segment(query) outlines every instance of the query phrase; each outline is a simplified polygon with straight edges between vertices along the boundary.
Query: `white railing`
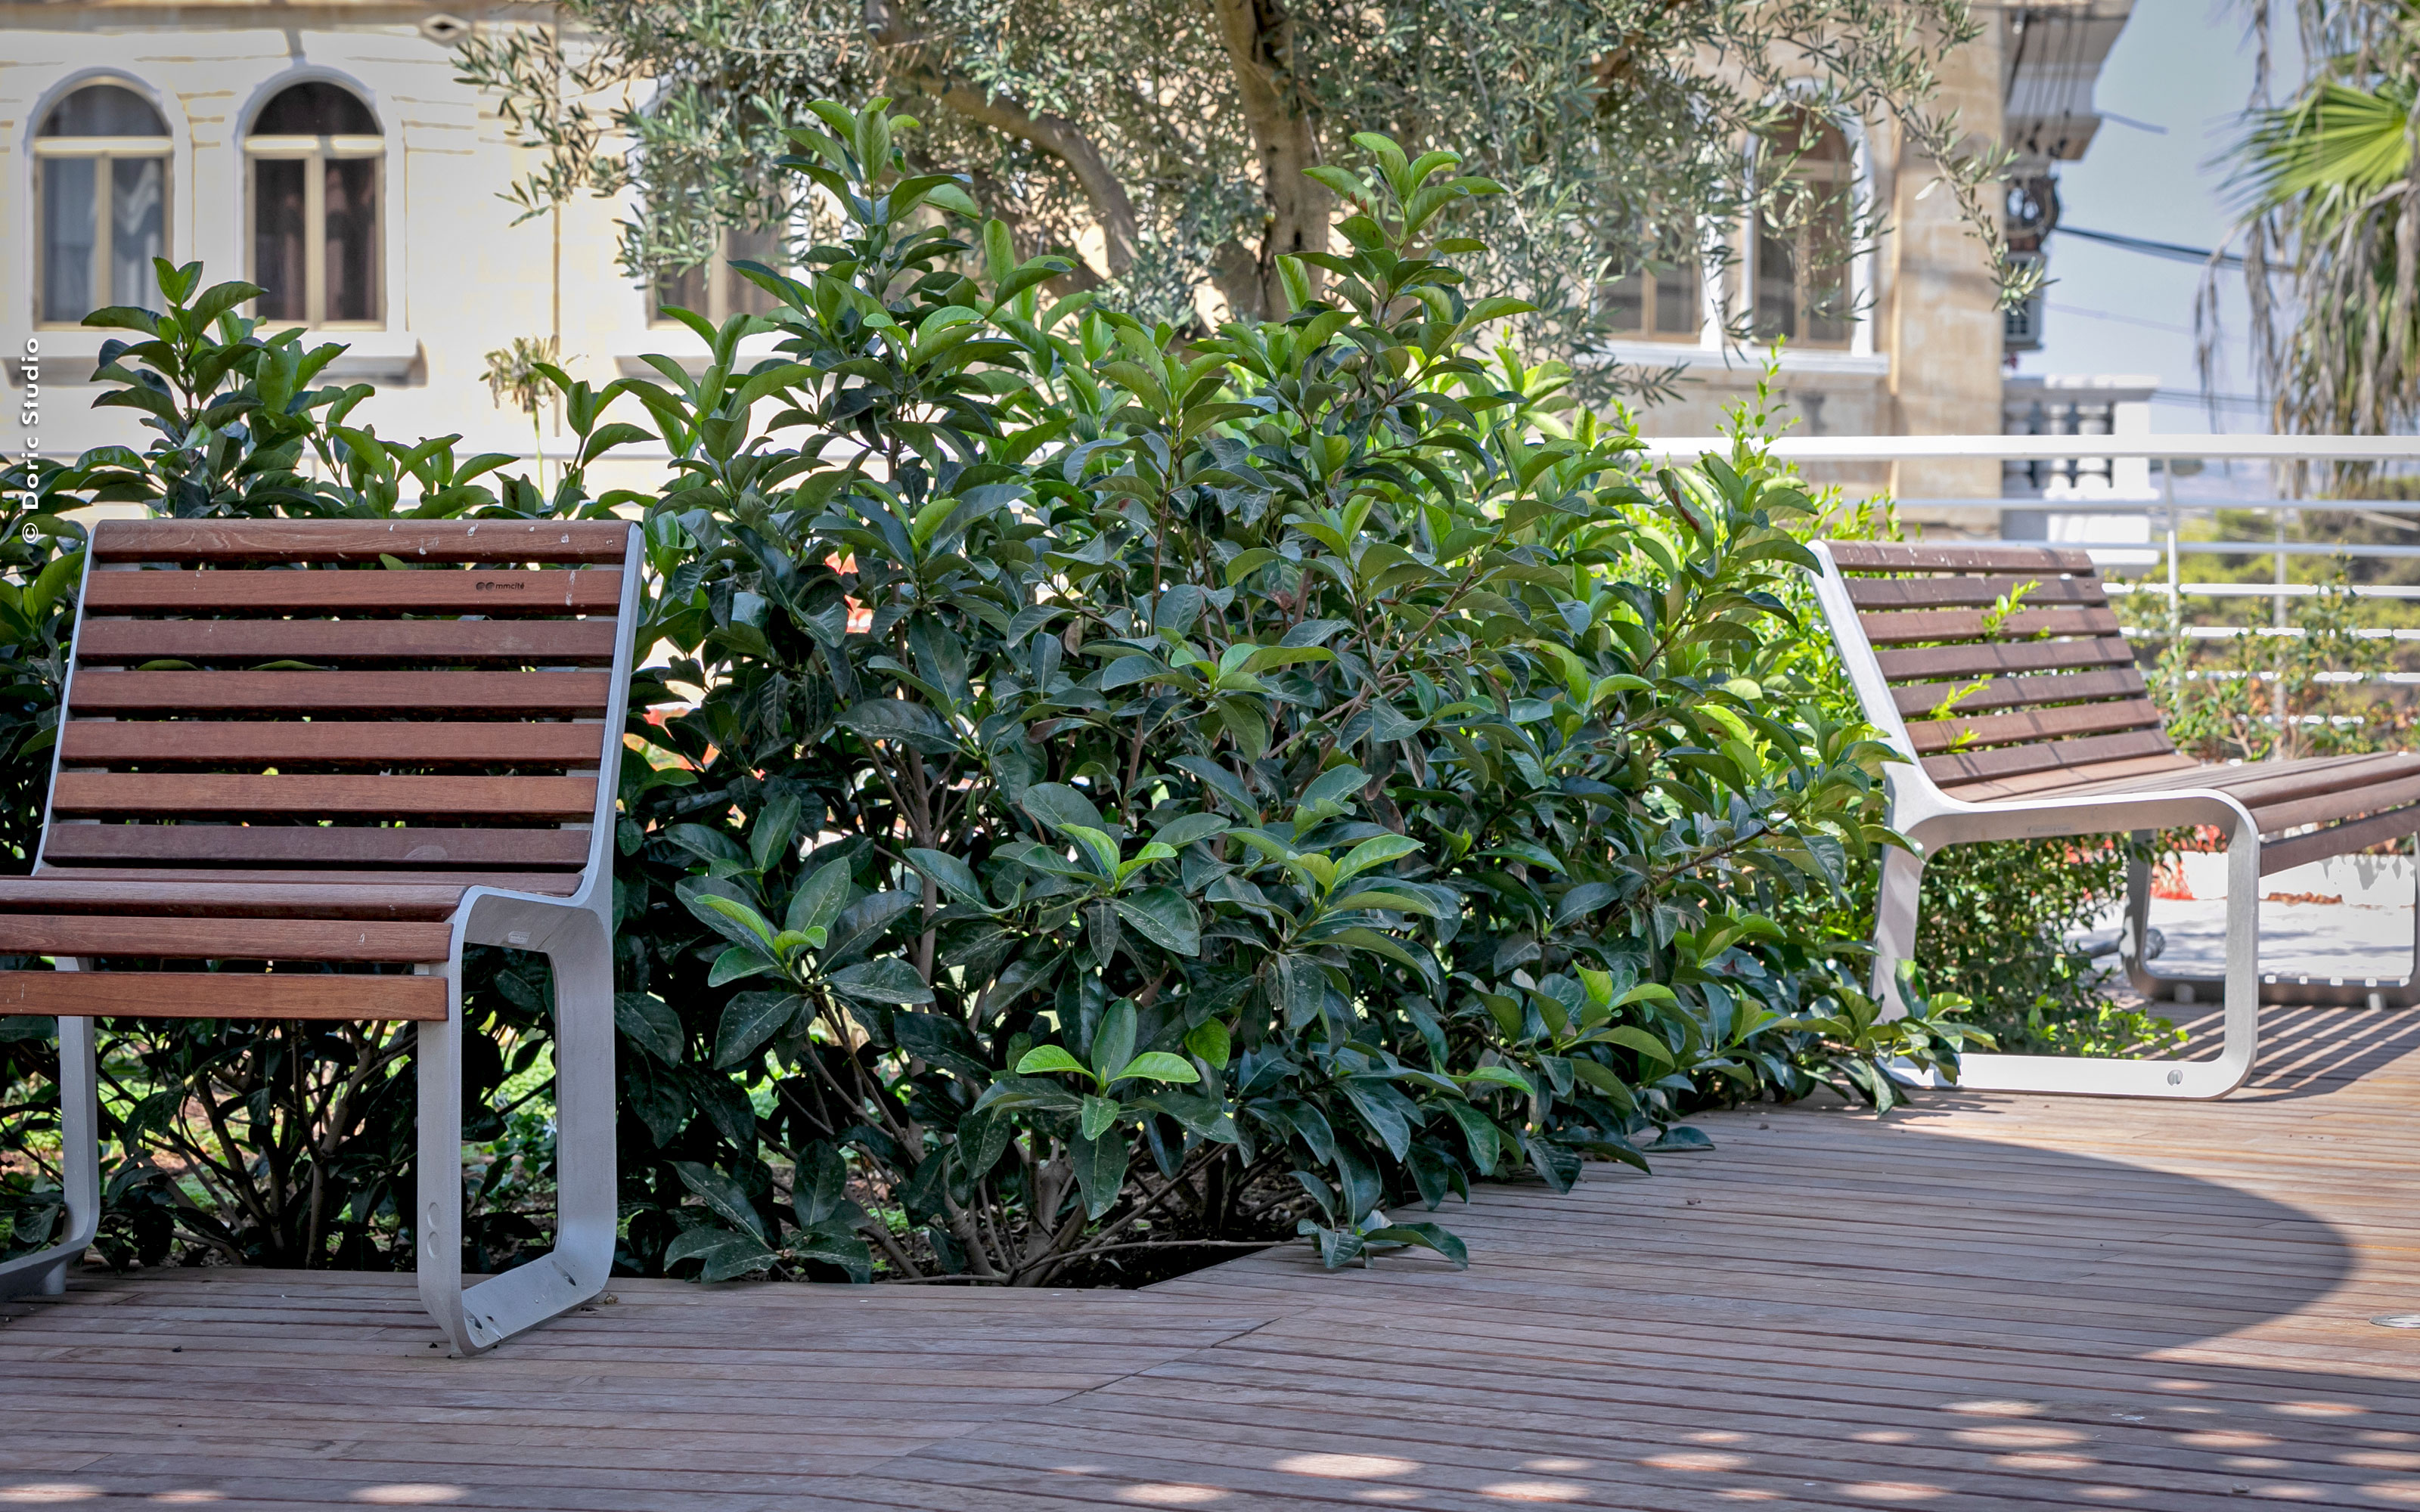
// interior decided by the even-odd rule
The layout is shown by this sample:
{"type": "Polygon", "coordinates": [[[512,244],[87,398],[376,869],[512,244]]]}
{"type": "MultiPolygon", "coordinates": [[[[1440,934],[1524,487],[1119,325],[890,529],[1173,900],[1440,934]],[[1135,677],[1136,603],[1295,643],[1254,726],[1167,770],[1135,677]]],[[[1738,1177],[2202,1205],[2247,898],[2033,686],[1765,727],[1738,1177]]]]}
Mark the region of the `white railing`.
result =
{"type": "MultiPolygon", "coordinates": [[[[2420,437],[2383,437],[2162,434],[2102,437],[1967,435],[1927,437],[1786,437],[1772,444],[1776,458],[1796,462],[1964,460],[2068,460],[2078,456],[2187,460],[2262,460],[2280,462],[2397,461],[2420,463],[2420,437]]],[[[1651,460],[1694,461],[1706,452],[1728,454],[1731,441],[1719,436],[1644,438],[1644,455],[1651,460]]],[[[1979,499],[1962,501],[1979,504],[1996,501],[1979,499]]]]}
{"type": "MultiPolygon", "coordinates": [[[[2285,522],[2293,510],[2335,509],[2420,517],[2420,501],[2295,499],[2175,499],[2174,486],[2179,461],[2252,461],[2280,465],[2362,462],[2420,464],[2420,437],[2135,434],[2124,435],[1978,435],[1897,438],[1857,437],[1789,437],[1773,443],[1776,458],[1797,463],[1989,461],[2051,464],[2065,476],[2108,476],[2118,458],[2160,463],[2155,499],[2087,492],[2052,496],[1897,499],[1900,504],[2011,510],[2095,519],[2147,516],[2145,535],[2126,540],[2069,537],[2006,542],[2085,548],[2114,564],[2165,566],[2164,580],[2107,583],[2112,595],[2149,594],[2168,601],[2167,627],[2135,632],[2161,639],[2222,640],[2238,636],[2295,637],[2304,632],[2288,624],[2288,601],[2317,594],[2317,585],[2287,581],[2288,561],[2296,556],[2396,559],[2420,558],[2420,545],[2335,545],[2284,540],[2285,522]],[[2267,541],[2180,541],[2180,519],[2223,510],[2266,514],[2276,521],[2276,538],[2267,541]],[[2194,554],[2272,557],[2275,578],[2267,583],[2181,581],[2180,558],[2194,554]],[[2179,611],[2184,599],[2269,600],[2270,625],[2184,625],[2179,611]]],[[[1683,464],[1730,449],[1726,437],[1647,439],[1643,460],[1683,464]]],[[[2420,685],[2420,672],[2321,672],[2322,681],[2420,685]]],[[[2350,585],[2355,598],[2420,602],[2420,585],[2350,585]]],[[[2420,629],[2375,628],[2355,631],[2363,639],[2420,642],[2420,629]]]]}

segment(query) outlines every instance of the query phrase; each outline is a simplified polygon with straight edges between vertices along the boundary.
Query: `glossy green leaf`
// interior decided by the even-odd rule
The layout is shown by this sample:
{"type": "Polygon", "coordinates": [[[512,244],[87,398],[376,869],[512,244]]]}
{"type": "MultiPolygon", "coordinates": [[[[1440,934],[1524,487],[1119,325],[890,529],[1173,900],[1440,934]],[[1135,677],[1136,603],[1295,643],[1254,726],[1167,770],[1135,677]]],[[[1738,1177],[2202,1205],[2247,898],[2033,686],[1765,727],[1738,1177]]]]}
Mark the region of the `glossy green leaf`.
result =
{"type": "Polygon", "coordinates": [[[1182,1057],[1166,1052],[1147,1052],[1130,1058],[1110,1079],[1114,1081],[1134,1077],[1168,1083],[1195,1084],[1202,1079],[1195,1068],[1182,1057]]]}
{"type": "Polygon", "coordinates": [[[1014,1069],[1018,1075],[1031,1075],[1056,1072],[1071,1072],[1090,1076],[1090,1072],[1084,1064],[1064,1048],[1054,1045],[1036,1046],[1025,1054],[1014,1069]]]}
{"type": "Polygon", "coordinates": [[[796,994],[784,991],[757,991],[736,994],[725,1006],[718,1030],[712,1064],[717,1071],[739,1065],[800,1015],[805,1001],[796,994]]]}
{"type": "Polygon", "coordinates": [[[733,945],[724,948],[715,960],[707,978],[707,986],[715,986],[753,976],[781,977],[784,975],[781,966],[770,958],[746,946],[733,945]]]}
{"type": "Polygon", "coordinates": [[[668,1064],[680,1062],[685,1053],[686,1036],[677,1014],[659,998],[644,993],[619,993],[614,997],[615,1025],[623,1036],[668,1064]]]}
{"type": "Polygon", "coordinates": [[[1156,887],[1116,898],[1112,903],[1120,918],[1156,945],[1174,954],[1186,957],[1199,956],[1202,948],[1200,914],[1177,887],[1156,887]]]}
{"type": "Polygon", "coordinates": [[[920,1005],[934,1001],[933,992],[908,963],[893,956],[861,962],[832,973],[826,980],[834,993],[861,1002],[898,1005],[920,1005]]]}

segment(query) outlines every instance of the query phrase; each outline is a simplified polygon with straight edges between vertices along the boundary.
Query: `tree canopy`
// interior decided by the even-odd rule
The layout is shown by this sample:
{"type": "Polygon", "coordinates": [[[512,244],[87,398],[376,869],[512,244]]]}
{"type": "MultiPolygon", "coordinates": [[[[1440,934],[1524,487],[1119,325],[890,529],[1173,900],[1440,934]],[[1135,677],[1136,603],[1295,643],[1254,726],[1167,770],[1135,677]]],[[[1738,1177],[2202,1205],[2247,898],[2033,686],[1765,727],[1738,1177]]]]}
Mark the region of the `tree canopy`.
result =
{"type": "MultiPolygon", "coordinates": [[[[2004,257],[1993,186],[2006,154],[1970,141],[1939,100],[1938,59],[1980,33],[1963,0],[1410,0],[1376,7],[1328,0],[1112,0],[1082,7],[1007,0],[566,0],[562,27],[508,28],[473,37],[461,52],[463,77],[498,94],[504,120],[545,158],[513,193],[530,214],[585,191],[631,198],[619,256],[634,278],[712,259],[720,227],[770,225],[798,214],[782,136],[817,98],[892,98],[924,128],[909,149],[921,167],[970,173],[980,206],[1010,225],[1021,252],[1081,251],[1076,283],[1113,285],[1128,304],[1187,323],[1209,288],[1239,314],[1281,311],[1277,258],[1328,253],[1336,204],[1330,163],[1351,158],[1353,132],[1381,131],[1414,150],[1448,143],[1504,188],[1469,227],[1490,249],[1478,274],[1537,303],[1520,335],[1550,356],[1579,352],[1611,329],[1601,289],[1610,278],[1684,262],[1727,266],[1737,254],[1717,228],[1761,215],[1777,231],[1819,230],[1813,255],[1841,262],[1880,235],[1880,217],[1850,185],[1811,190],[1788,172],[1825,119],[1887,123],[1953,193],[2007,287],[2025,280],[2004,257]]],[[[1722,303],[1727,330],[1752,334],[1736,295],[1722,303]]]]}

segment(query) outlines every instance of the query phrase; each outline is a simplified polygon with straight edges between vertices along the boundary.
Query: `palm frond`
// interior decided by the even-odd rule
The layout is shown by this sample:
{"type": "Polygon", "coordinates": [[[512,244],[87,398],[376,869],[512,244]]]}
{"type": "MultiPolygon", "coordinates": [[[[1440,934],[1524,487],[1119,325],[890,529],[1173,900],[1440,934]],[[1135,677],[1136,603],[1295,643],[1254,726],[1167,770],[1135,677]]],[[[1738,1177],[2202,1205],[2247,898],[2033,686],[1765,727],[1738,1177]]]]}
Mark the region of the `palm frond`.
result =
{"type": "Polygon", "coordinates": [[[2286,106],[2248,113],[2247,130],[2227,154],[2237,165],[2227,183],[2246,211],[2266,214],[2307,194],[2355,203],[2404,181],[2412,164],[2409,128],[2412,93],[2409,81],[2392,81],[2370,89],[2332,82],[2318,83],[2286,106]]]}

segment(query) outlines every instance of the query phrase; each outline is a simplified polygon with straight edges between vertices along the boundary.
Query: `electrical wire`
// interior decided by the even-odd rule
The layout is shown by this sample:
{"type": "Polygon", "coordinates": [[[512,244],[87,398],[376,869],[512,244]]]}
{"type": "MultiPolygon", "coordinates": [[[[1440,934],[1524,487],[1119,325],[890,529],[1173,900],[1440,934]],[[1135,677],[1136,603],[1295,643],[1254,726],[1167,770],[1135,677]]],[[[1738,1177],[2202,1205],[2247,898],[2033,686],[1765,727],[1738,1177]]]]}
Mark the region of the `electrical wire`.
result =
{"type": "MultiPolygon", "coordinates": [[[[2062,222],[2055,228],[2055,232],[2144,255],[2206,266],[2213,256],[2212,251],[2184,245],[2087,229],[2062,222]]],[[[2220,266],[2237,269],[2243,268],[2243,258],[2237,254],[2215,254],[2220,266]]]]}

